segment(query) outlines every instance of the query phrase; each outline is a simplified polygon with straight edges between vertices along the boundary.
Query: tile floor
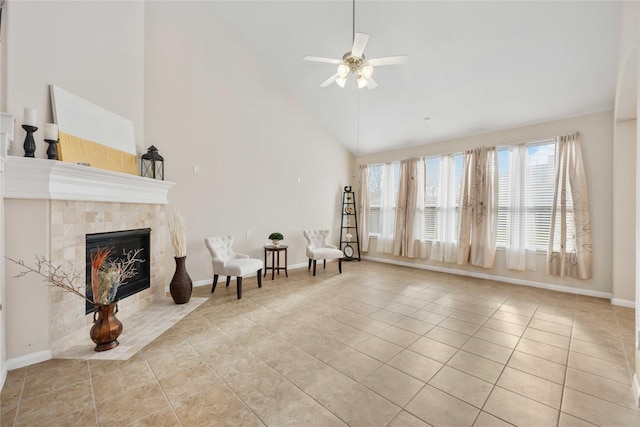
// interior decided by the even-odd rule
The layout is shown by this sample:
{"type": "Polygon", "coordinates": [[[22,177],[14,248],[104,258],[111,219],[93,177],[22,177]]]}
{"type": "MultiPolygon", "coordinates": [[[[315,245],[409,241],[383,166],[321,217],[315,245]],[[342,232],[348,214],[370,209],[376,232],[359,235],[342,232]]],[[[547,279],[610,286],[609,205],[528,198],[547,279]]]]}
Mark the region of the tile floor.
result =
{"type": "MultiPolygon", "coordinates": [[[[243,300],[236,299],[234,286],[219,287],[211,298],[127,360],[56,359],[9,372],[0,397],[1,426],[260,426],[343,425],[360,426],[640,426],[640,415],[634,406],[631,382],[634,361],[633,338],[634,311],[593,298],[364,261],[345,264],[342,276],[331,263],[314,278],[304,269],[291,271],[288,279],[264,280],[260,290],[253,279],[245,279],[243,300]]],[[[196,288],[193,296],[208,297],[208,287],[196,288]]]]}

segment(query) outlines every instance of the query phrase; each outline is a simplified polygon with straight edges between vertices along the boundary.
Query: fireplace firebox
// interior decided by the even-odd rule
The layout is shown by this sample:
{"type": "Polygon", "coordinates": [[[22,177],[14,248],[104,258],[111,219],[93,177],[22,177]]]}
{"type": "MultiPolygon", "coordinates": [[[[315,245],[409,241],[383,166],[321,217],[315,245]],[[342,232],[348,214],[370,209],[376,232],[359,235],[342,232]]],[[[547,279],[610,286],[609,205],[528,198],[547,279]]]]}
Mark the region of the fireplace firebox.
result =
{"type": "MultiPolygon", "coordinates": [[[[86,294],[88,299],[92,300],[93,296],[91,284],[91,255],[99,249],[111,249],[112,255],[108,258],[112,260],[122,256],[123,253],[138,249],[142,249],[138,256],[145,262],[138,262],[135,267],[137,273],[118,288],[116,299],[122,299],[144,290],[150,288],[150,268],[151,264],[150,253],[150,227],[145,229],[127,230],[121,231],[90,234],[86,234],[86,294]]],[[[95,307],[87,302],[86,305],[86,314],[94,311],[95,307]]]]}

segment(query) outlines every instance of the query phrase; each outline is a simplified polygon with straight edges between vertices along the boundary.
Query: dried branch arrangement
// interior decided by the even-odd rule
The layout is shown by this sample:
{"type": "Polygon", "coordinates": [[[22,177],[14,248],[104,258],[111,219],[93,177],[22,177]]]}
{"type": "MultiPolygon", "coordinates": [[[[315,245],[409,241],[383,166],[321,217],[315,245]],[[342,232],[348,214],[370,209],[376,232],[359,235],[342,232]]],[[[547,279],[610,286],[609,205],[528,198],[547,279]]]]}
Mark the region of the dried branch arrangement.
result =
{"type": "Polygon", "coordinates": [[[172,245],[174,250],[174,254],[177,258],[186,256],[187,252],[186,235],[186,230],[184,218],[182,214],[178,210],[174,210],[170,216],[168,222],[172,245]]]}

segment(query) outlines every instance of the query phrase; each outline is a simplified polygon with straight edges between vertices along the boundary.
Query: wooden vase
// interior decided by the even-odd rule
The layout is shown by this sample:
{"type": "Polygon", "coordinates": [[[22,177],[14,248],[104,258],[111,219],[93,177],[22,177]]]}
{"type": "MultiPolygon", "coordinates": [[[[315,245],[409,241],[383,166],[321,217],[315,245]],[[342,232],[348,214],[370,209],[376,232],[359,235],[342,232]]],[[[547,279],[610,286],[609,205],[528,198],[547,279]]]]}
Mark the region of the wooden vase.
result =
{"type": "Polygon", "coordinates": [[[122,323],[117,319],[116,314],[118,312],[117,301],[109,304],[97,306],[94,312],[94,324],[90,331],[91,338],[96,345],[94,350],[99,352],[109,350],[119,345],[118,338],[123,329],[122,323]]]}
{"type": "Polygon", "coordinates": [[[176,264],[176,270],[170,284],[170,293],[173,299],[176,304],[182,304],[187,303],[190,299],[192,292],[193,285],[185,266],[186,256],[182,257],[174,257],[176,264]]]}

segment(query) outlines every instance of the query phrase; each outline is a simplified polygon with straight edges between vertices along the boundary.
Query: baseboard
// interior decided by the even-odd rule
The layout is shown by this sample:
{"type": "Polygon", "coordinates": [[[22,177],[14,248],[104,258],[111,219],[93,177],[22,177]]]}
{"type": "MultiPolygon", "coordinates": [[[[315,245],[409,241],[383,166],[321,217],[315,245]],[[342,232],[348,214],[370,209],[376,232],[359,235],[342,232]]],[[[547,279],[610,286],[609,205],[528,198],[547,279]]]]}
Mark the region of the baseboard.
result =
{"type": "Polygon", "coordinates": [[[48,360],[52,359],[52,350],[45,350],[38,352],[29,354],[15,358],[9,359],[5,362],[6,369],[9,371],[31,365],[48,360]]]}
{"type": "Polygon", "coordinates": [[[0,375],[0,391],[1,391],[4,385],[4,383],[6,379],[7,374],[7,370],[3,364],[2,372],[1,370],[0,375]]]}
{"type": "Polygon", "coordinates": [[[636,305],[634,300],[627,300],[616,298],[612,298],[610,302],[614,305],[630,308],[635,308],[636,305]]]}
{"type": "Polygon", "coordinates": [[[639,378],[637,373],[635,373],[633,377],[633,390],[634,392],[635,402],[638,408],[640,408],[640,385],[639,378]]]}
{"type": "Polygon", "coordinates": [[[534,281],[498,276],[472,271],[468,271],[430,265],[400,261],[382,258],[377,258],[363,255],[362,259],[385,263],[428,270],[465,276],[497,281],[513,284],[528,286],[556,291],[608,299],[612,299],[612,294],[607,292],[595,291],[569,287],[534,281]]]}

